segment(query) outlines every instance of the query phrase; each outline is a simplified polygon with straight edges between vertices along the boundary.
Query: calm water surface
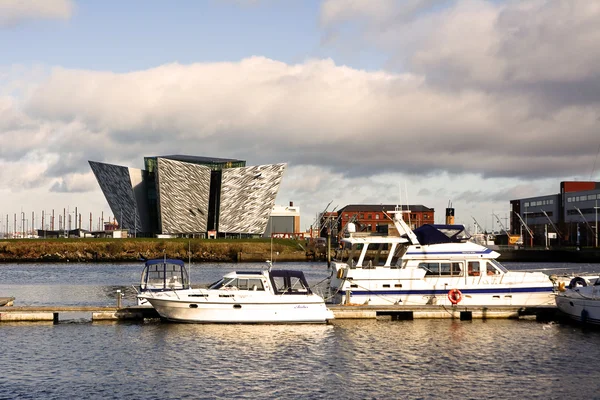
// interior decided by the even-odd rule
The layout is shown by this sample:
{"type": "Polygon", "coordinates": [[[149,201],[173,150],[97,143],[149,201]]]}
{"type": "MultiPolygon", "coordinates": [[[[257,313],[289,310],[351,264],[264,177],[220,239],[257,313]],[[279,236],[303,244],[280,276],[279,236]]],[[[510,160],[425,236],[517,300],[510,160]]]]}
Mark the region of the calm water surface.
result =
{"type": "MultiPolygon", "coordinates": [[[[288,326],[284,325],[204,325],[151,322],[90,322],[85,318],[72,318],[55,325],[47,323],[0,323],[0,399],[65,399],[76,398],[181,399],[228,398],[377,399],[422,398],[477,399],[486,398],[591,399],[600,397],[600,331],[560,324],[505,320],[473,321],[429,320],[402,321],[378,320],[339,320],[327,325],[288,326]]],[[[16,305],[80,304],[99,305],[114,304],[117,288],[126,292],[125,302],[135,303],[131,284],[137,284],[141,270],[140,264],[99,265],[95,264],[0,264],[0,296],[16,296],[16,305]]],[[[200,283],[214,281],[227,271],[260,268],[257,264],[221,264],[208,266],[192,266],[192,281],[200,283]]],[[[286,264],[278,266],[302,269],[312,284],[328,276],[325,264],[286,264]]],[[[599,271],[598,265],[565,265],[527,264],[527,268],[565,268],[599,271]]],[[[522,268],[507,264],[512,269],[522,268]]]]}

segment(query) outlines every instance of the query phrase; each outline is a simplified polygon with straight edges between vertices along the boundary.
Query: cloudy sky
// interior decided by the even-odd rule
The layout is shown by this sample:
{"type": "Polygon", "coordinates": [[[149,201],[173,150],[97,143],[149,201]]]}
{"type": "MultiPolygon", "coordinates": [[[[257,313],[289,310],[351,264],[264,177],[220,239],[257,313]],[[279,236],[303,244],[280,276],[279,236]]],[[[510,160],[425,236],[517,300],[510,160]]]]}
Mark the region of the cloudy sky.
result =
{"type": "Polygon", "coordinates": [[[88,159],[143,169],[143,156],[183,154],[245,159],[249,165],[284,162],[289,163],[276,203],[293,202],[302,209],[302,228],[307,228],[330,201],[329,210],[349,204],[410,203],[436,208],[436,222],[442,222],[449,201],[456,209],[457,222],[473,226],[473,217],[486,229],[497,228],[491,213],[508,216],[510,199],[557,193],[560,180],[600,180],[600,67],[600,0],[181,0],[174,2],[159,0],[0,0],[0,225],[4,231],[6,216],[35,212],[38,226],[41,212],[77,208],[85,221],[112,214],[88,164],[88,159]]]}

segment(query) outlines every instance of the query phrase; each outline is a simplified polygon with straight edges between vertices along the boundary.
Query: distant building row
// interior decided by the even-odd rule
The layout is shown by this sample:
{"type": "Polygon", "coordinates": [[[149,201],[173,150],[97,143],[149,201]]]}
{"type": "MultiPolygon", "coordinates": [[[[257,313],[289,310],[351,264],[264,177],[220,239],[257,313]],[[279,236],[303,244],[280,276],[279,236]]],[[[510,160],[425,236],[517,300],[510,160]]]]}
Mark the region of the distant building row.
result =
{"type": "Polygon", "coordinates": [[[92,161],[88,161],[112,212],[122,228],[141,236],[153,236],[157,234],[181,236],[179,235],[220,236],[231,234],[247,236],[259,236],[265,233],[285,169],[287,164],[272,164],[247,167],[244,160],[214,158],[180,155],[144,157],[145,170],[92,161]]]}
{"type": "Polygon", "coordinates": [[[337,212],[325,213],[320,218],[319,236],[324,237],[328,236],[328,231],[333,237],[342,238],[347,229],[348,223],[353,222],[359,231],[370,232],[378,232],[384,234],[388,233],[389,226],[393,224],[386,212],[398,210],[404,210],[403,219],[414,229],[426,224],[434,224],[434,209],[419,205],[397,206],[399,205],[375,205],[353,204],[340,208],[337,212]]]}
{"type": "Polygon", "coordinates": [[[511,212],[510,229],[512,234],[522,234],[524,246],[540,245],[539,246],[560,244],[578,246],[598,246],[598,217],[600,194],[600,182],[586,181],[566,181],[560,183],[560,193],[520,199],[510,201],[511,212]]]}

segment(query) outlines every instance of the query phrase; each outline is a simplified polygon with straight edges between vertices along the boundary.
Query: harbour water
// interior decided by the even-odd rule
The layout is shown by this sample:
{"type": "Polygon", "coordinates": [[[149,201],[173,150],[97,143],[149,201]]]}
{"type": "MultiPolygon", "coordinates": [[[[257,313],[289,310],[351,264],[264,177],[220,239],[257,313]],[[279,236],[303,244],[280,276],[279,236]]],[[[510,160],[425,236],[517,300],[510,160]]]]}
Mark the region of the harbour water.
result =
{"type": "MultiPolygon", "coordinates": [[[[164,323],[159,321],[133,322],[90,322],[86,316],[74,315],[55,325],[48,323],[0,323],[0,399],[64,399],[77,398],[180,399],[241,398],[362,399],[439,398],[560,399],[564,398],[585,399],[600,398],[598,390],[600,349],[600,331],[577,326],[522,320],[416,320],[412,321],[368,320],[338,320],[326,325],[207,325],[164,323]]],[[[0,264],[0,296],[16,296],[15,305],[113,305],[117,289],[125,293],[124,304],[134,304],[133,284],[138,284],[141,264],[0,264]]],[[[207,283],[232,270],[261,268],[260,264],[192,265],[192,282],[207,283]]],[[[311,284],[328,277],[325,263],[306,264],[286,263],[278,266],[302,269],[311,284]]],[[[558,268],[586,271],[600,271],[600,265],[562,264],[525,264],[527,269],[558,268]]],[[[508,268],[517,269],[521,266],[507,264],[508,268]]]]}

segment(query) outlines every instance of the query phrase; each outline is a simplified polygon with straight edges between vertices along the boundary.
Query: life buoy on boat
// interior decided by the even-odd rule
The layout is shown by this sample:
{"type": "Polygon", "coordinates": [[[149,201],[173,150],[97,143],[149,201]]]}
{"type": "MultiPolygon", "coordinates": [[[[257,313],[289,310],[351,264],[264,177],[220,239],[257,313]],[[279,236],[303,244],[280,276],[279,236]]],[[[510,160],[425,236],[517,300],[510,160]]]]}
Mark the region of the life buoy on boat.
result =
{"type": "Polygon", "coordinates": [[[573,289],[579,286],[579,287],[583,287],[587,286],[587,283],[584,278],[580,277],[574,277],[570,282],[568,287],[571,289],[573,289]]]}
{"type": "Polygon", "coordinates": [[[450,302],[454,305],[458,304],[462,299],[462,293],[457,289],[451,289],[448,293],[448,298],[450,302]]]}

